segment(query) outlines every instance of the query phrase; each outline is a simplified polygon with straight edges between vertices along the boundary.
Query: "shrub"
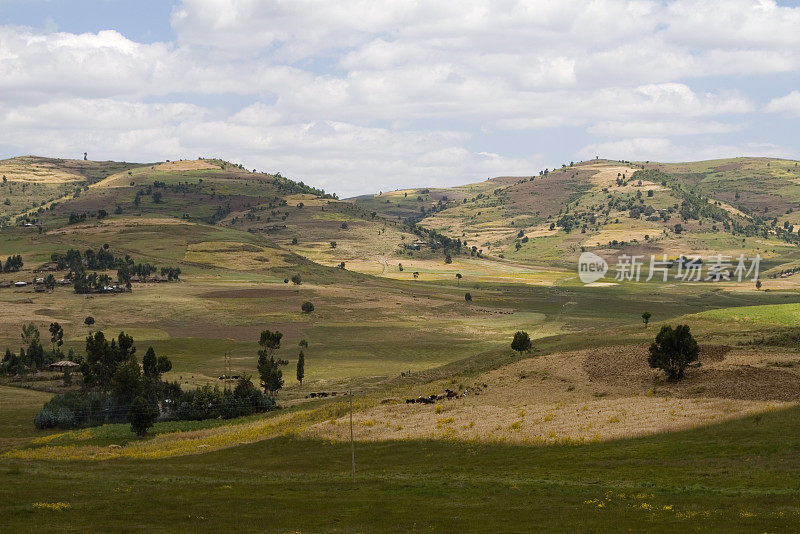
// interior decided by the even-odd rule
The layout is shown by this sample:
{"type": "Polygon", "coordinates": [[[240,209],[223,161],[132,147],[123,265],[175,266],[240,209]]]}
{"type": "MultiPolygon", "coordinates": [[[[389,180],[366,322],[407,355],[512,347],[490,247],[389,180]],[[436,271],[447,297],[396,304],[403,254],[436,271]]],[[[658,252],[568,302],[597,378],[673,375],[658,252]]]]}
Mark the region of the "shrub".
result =
{"type": "Polygon", "coordinates": [[[301,308],[302,312],[308,314],[314,311],[314,306],[312,302],[307,301],[302,303],[301,308]]]}
{"type": "Polygon", "coordinates": [[[142,397],[137,395],[132,402],[128,411],[127,419],[131,426],[131,431],[140,436],[145,436],[148,430],[154,423],[158,415],[158,409],[142,397]]]}
{"type": "Polygon", "coordinates": [[[301,285],[302,283],[302,279],[300,275],[298,274],[296,274],[291,277],[291,279],[292,283],[296,285],[301,285]]]}
{"type": "Polygon", "coordinates": [[[511,345],[512,350],[520,353],[525,352],[530,352],[532,345],[529,335],[524,331],[517,331],[514,335],[511,345]]]}

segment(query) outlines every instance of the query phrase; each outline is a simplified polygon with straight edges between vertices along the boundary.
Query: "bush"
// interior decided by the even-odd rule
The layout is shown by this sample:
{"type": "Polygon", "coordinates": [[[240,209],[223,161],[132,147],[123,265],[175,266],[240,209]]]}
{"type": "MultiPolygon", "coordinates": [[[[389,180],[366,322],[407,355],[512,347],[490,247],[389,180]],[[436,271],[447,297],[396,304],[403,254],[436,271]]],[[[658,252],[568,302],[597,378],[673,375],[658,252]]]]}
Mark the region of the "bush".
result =
{"type": "Polygon", "coordinates": [[[145,436],[148,430],[154,423],[159,413],[158,408],[140,396],[136,396],[132,402],[128,411],[127,419],[131,426],[131,431],[140,436],[145,436]]]}
{"type": "Polygon", "coordinates": [[[308,301],[302,303],[301,308],[302,312],[308,314],[314,311],[314,307],[313,303],[312,303],[308,301]]]}
{"type": "Polygon", "coordinates": [[[291,279],[292,283],[296,285],[301,285],[302,283],[302,279],[300,275],[298,274],[296,274],[291,277],[291,279]]]}
{"type": "Polygon", "coordinates": [[[115,406],[111,397],[106,394],[92,391],[87,393],[81,392],[71,392],[55,396],[46,403],[34,419],[36,429],[59,428],[66,429],[87,426],[95,426],[104,424],[124,421],[126,413],[121,413],[120,408],[115,406]]]}
{"type": "Polygon", "coordinates": [[[529,335],[524,331],[517,331],[514,335],[511,345],[511,348],[521,354],[523,352],[530,352],[532,345],[529,335]]]}

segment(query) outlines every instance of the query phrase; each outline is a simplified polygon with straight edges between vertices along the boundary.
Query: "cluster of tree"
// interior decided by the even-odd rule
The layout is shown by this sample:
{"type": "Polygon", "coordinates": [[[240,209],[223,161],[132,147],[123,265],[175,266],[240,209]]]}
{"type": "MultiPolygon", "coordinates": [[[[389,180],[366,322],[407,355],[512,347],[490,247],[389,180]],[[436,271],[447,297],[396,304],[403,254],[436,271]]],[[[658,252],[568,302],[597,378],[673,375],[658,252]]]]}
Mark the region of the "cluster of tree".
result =
{"type": "MultiPolygon", "coordinates": [[[[65,253],[51,253],[51,260],[59,270],[70,269],[67,278],[72,279],[75,292],[82,294],[101,291],[113,283],[109,275],[95,272],[90,273],[86,271],[92,271],[117,269],[117,283],[130,289],[132,276],[137,275],[141,281],[146,281],[153,273],[157,272],[157,267],[148,263],[137,263],[128,255],[121,257],[116,256],[111,252],[109,244],[105,244],[97,250],[88,249],[82,253],[76,249],[70,249],[65,253]]],[[[181,273],[180,268],[170,267],[161,267],[161,275],[166,277],[170,281],[178,281],[181,273]]]]}
{"type": "Polygon", "coordinates": [[[80,359],[81,390],[55,396],[44,406],[35,419],[36,428],[70,428],[128,421],[135,433],[143,435],[156,419],[201,419],[223,417],[236,417],[274,408],[274,402],[262,394],[247,377],[241,377],[233,391],[220,391],[218,387],[205,386],[191,391],[183,391],[178,383],[162,381],[162,375],[172,369],[172,362],[166,356],[157,356],[152,347],[148,348],[139,365],[133,338],[123,332],[109,342],[101,331],[87,336],[85,357],[80,359]]]}
{"type": "Polygon", "coordinates": [[[96,250],[88,249],[82,253],[76,249],[70,249],[65,253],[55,253],[51,254],[51,261],[56,264],[57,268],[61,270],[69,269],[73,272],[77,272],[83,270],[109,270],[118,267],[123,264],[130,264],[134,261],[127,255],[123,258],[116,257],[110,250],[110,245],[106,244],[96,250]]]}
{"type": "Polygon", "coordinates": [[[329,194],[324,191],[324,189],[318,189],[308,185],[301,181],[296,182],[281,176],[280,171],[274,175],[274,182],[280,192],[285,192],[292,193],[311,194],[326,199],[336,199],[338,198],[336,194],[329,194]]]}
{"type": "MultiPolygon", "coordinates": [[[[287,360],[276,357],[276,352],[280,349],[283,336],[282,332],[265,330],[260,334],[257,367],[260,380],[264,393],[272,397],[284,386],[282,367],[289,364],[287,360]]],[[[305,371],[305,357],[304,350],[308,350],[308,342],[302,338],[298,345],[300,349],[298,356],[296,371],[297,380],[302,384],[305,371]]]]}
{"type": "Polygon", "coordinates": [[[80,271],[72,275],[73,285],[74,291],[79,294],[87,294],[95,292],[102,292],[106,287],[111,287],[112,281],[110,276],[104,273],[91,272],[87,274],[87,271],[80,271]]]}
{"type": "Polygon", "coordinates": [[[19,271],[23,266],[23,261],[21,255],[14,255],[8,257],[0,266],[2,268],[2,272],[6,272],[6,273],[19,271]]]}
{"type": "Polygon", "coordinates": [[[64,357],[61,348],[63,344],[63,330],[59,323],[50,324],[51,342],[51,350],[46,350],[41,343],[40,331],[33,322],[22,327],[22,340],[23,346],[18,353],[14,353],[8,347],[0,363],[0,375],[23,376],[29,373],[33,373],[64,357]]]}

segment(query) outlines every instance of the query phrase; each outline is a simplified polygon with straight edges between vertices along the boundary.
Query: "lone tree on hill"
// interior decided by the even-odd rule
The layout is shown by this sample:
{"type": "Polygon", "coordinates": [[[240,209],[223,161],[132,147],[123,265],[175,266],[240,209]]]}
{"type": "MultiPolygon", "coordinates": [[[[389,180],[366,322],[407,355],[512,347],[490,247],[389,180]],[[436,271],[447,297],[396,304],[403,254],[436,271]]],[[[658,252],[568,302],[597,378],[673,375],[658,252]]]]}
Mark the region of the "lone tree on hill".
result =
{"type": "Polygon", "coordinates": [[[87,316],[84,321],[84,324],[87,326],[91,326],[95,323],[95,319],[91,316],[87,316]]]}
{"type": "Polygon", "coordinates": [[[308,314],[309,314],[314,311],[314,304],[309,301],[307,301],[302,303],[301,308],[302,312],[308,314]]]}
{"type": "Polygon", "coordinates": [[[525,352],[530,352],[532,347],[531,340],[527,332],[523,331],[517,331],[514,335],[511,345],[512,350],[520,353],[525,352]]]}
{"type": "Polygon", "coordinates": [[[297,364],[296,373],[297,380],[302,384],[304,376],[304,352],[301,350],[299,353],[297,364]]]}
{"type": "Polygon", "coordinates": [[[687,366],[698,359],[699,351],[699,346],[691,334],[689,325],[679,325],[673,329],[670,325],[664,325],[649,348],[648,363],[650,367],[664,370],[669,380],[680,380],[684,375],[684,371],[687,366]]]}
{"type": "Polygon", "coordinates": [[[129,409],[127,418],[131,426],[131,431],[140,436],[145,436],[149,428],[152,427],[158,415],[157,410],[152,406],[141,396],[136,396],[132,402],[129,409]]]}
{"type": "Polygon", "coordinates": [[[462,275],[459,273],[458,272],[455,276],[455,278],[457,279],[459,286],[460,284],[460,280],[462,279],[462,275]]]}
{"type": "Polygon", "coordinates": [[[646,311],[641,315],[645,328],[647,328],[649,321],[651,317],[651,313],[646,311]]]}

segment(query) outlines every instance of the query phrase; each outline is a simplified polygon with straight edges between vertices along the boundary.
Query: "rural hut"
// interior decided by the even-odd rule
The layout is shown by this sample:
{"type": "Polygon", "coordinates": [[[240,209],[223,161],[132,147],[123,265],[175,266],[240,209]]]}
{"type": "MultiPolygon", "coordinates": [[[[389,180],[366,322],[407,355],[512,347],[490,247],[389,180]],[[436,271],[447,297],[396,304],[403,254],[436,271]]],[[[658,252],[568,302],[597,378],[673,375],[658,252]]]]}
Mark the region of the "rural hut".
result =
{"type": "Polygon", "coordinates": [[[68,360],[59,361],[54,363],[50,365],[50,369],[54,371],[63,372],[67,370],[67,369],[72,370],[75,368],[79,367],[79,364],[68,360]]]}

